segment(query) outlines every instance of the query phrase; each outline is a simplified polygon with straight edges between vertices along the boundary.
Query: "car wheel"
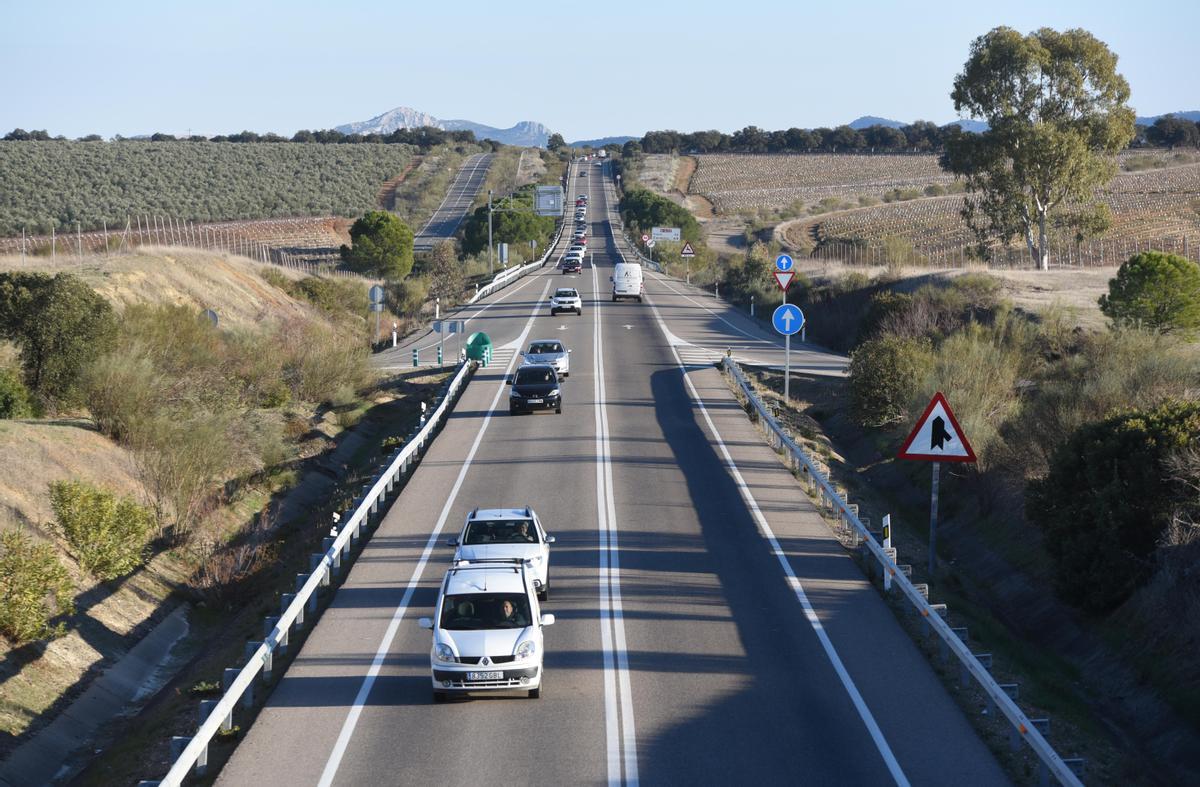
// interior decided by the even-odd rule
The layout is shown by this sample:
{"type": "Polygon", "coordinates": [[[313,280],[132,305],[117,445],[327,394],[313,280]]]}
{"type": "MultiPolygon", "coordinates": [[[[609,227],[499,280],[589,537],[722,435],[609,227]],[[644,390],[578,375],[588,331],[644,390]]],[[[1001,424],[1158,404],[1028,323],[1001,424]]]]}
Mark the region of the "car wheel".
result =
{"type": "Polygon", "coordinates": [[[643,302],[643,298],[640,296],[639,295],[637,299],[638,303],[642,303],[643,302]]]}
{"type": "Polygon", "coordinates": [[[443,691],[433,690],[433,701],[436,703],[442,703],[446,702],[447,698],[447,693],[443,691]]]}
{"type": "Polygon", "coordinates": [[[556,414],[562,414],[562,410],[561,406],[555,409],[556,414]]]}
{"type": "Polygon", "coordinates": [[[582,314],[582,310],[580,309],[576,309],[576,312],[577,316],[581,316],[582,314]]]}
{"type": "Polygon", "coordinates": [[[528,690],[528,695],[530,699],[540,699],[541,695],[541,685],[537,688],[528,690]]]}
{"type": "Polygon", "coordinates": [[[616,295],[614,294],[612,298],[613,303],[614,302],[617,302],[618,299],[616,295]]]}

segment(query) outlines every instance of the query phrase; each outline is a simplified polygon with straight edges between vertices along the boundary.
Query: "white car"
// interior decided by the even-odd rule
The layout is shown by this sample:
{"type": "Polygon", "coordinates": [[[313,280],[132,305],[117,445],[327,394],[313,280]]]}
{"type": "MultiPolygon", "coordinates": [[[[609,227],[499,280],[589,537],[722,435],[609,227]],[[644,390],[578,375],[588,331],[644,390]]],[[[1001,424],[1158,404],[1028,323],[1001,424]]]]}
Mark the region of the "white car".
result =
{"type": "Polygon", "coordinates": [[[554,537],[546,533],[540,521],[530,507],[520,509],[475,509],[468,516],[460,535],[447,541],[448,545],[456,547],[454,559],[474,561],[496,559],[516,559],[527,561],[532,583],[540,598],[545,599],[549,589],[549,546],[555,541],[554,537]]]}
{"type": "Polygon", "coordinates": [[[576,289],[572,288],[558,288],[550,300],[550,311],[552,316],[556,316],[561,311],[573,311],[578,315],[582,315],[582,301],[576,289]]]}
{"type": "Polygon", "coordinates": [[[433,631],[430,657],[432,689],[434,702],[444,702],[450,693],[489,691],[525,690],[530,698],[540,698],[543,681],[543,627],[554,624],[554,614],[541,614],[537,596],[525,560],[458,561],[445,573],[433,618],[421,617],[418,624],[433,631]]]}
{"type": "Polygon", "coordinates": [[[570,352],[559,340],[545,339],[531,341],[527,350],[521,353],[523,364],[546,364],[554,367],[559,378],[569,376],[570,370],[570,352]]]}

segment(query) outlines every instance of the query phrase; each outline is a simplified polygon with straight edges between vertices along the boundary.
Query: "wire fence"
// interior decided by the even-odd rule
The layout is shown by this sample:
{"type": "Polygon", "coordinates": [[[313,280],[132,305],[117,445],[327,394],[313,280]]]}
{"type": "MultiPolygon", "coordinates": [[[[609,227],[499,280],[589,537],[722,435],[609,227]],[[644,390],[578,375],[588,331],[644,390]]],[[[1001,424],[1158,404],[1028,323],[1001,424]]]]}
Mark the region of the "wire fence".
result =
{"type": "Polygon", "coordinates": [[[183,247],[243,256],[262,262],[316,274],[361,278],[357,274],[340,268],[340,238],[332,228],[335,217],[250,220],[212,223],[199,223],[158,215],[128,216],[125,225],[96,231],[82,232],[78,225],[74,234],[25,235],[0,239],[0,255],[56,259],[60,257],[79,258],[131,253],[142,247],[183,247]]]}

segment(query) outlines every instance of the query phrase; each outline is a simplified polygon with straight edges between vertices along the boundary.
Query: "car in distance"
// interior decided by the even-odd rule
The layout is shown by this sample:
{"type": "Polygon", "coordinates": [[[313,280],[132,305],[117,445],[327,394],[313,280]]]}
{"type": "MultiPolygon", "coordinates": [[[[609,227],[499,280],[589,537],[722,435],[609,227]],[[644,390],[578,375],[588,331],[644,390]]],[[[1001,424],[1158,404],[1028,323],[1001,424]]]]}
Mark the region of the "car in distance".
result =
{"type": "Polygon", "coordinates": [[[517,559],[507,560],[457,561],[447,572],[442,582],[433,618],[421,617],[418,625],[433,632],[430,655],[432,691],[434,702],[444,702],[451,693],[523,690],[532,698],[540,698],[543,681],[543,628],[554,623],[554,614],[542,614],[527,562],[517,559]]]}
{"type": "Polygon", "coordinates": [[[538,409],[554,409],[557,414],[562,413],[562,399],[559,379],[553,366],[545,364],[531,364],[518,367],[516,371],[507,381],[511,389],[509,399],[509,415],[524,412],[532,412],[538,409]]]}
{"type": "Polygon", "coordinates": [[[551,316],[555,316],[561,311],[573,311],[578,315],[582,315],[582,301],[576,289],[572,288],[558,288],[550,300],[550,308],[551,316]]]}
{"type": "Polygon", "coordinates": [[[560,341],[552,339],[531,340],[528,349],[521,353],[522,359],[522,364],[545,364],[553,366],[559,378],[569,376],[570,368],[570,351],[560,341]]]}
{"type": "Polygon", "coordinates": [[[454,561],[467,560],[474,563],[482,560],[513,559],[523,561],[541,601],[548,596],[550,547],[556,539],[546,532],[535,512],[529,506],[518,509],[474,509],[467,517],[460,534],[447,540],[448,545],[456,548],[454,561]]]}

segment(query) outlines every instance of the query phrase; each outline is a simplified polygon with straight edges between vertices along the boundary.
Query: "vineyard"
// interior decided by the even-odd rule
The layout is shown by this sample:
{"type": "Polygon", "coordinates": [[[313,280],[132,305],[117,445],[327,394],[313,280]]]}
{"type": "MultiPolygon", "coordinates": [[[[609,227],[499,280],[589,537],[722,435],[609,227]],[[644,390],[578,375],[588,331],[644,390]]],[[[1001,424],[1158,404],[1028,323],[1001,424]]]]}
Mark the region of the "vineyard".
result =
{"type": "Polygon", "coordinates": [[[143,246],[181,246],[243,255],[263,262],[271,262],[311,272],[333,272],[339,260],[338,250],[341,244],[349,242],[349,220],[333,217],[254,220],[200,224],[157,216],[136,216],[125,219],[119,225],[100,232],[76,232],[0,239],[0,255],[31,257],[86,257],[128,252],[143,246]]]}
{"type": "Polygon", "coordinates": [[[302,216],[356,216],[377,206],[382,184],[407,170],[415,150],[409,145],[336,145],[289,143],[240,144],[201,142],[87,142],[48,141],[0,143],[0,236],[39,235],[122,227],[131,216],[172,216],[189,223],[302,216]]]}
{"type": "Polygon", "coordinates": [[[848,155],[826,154],[765,155],[740,154],[710,154],[698,156],[698,167],[691,181],[690,191],[706,197],[720,214],[760,208],[783,208],[798,201],[809,203],[830,197],[844,198],[862,195],[879,197],[892,190],[922,189],[931,185],[949,186],[954,178],[943,173],[933,155],[848,155]]]}
{"type": "MultiPolygon", "coordinates": [[[[1200,257],[1200,164],[1165,169],[1120,173],[1100,198],[1112,211],[1112,226],[1103,236],[1078,243],[1069,230],[1060,231],[1052,240],[1052,259],[1065,264],[1114,264],[1147,247],[1186,255],[1194,259],[1200,257]]],[[[797,220],[786,225],[783,241],[798,249],[810,249],[813,255],[882,263],[885,248],[899,238],[917,259],[935,263],[955,264],[964,261],[975,238],[960,216],[964,197],[949,196],[908,201],[839,212],[828,216],[797,220]]],[[[992,261],[1007,264],[1024,264],[1028,260],[1023,248],[996,248],[992,249],[992,261]]]]}

